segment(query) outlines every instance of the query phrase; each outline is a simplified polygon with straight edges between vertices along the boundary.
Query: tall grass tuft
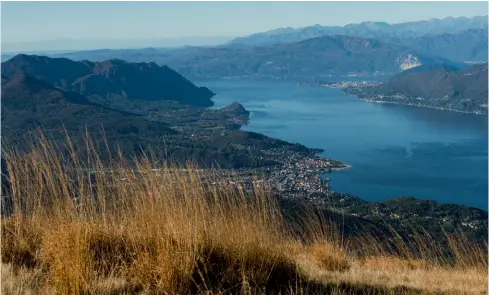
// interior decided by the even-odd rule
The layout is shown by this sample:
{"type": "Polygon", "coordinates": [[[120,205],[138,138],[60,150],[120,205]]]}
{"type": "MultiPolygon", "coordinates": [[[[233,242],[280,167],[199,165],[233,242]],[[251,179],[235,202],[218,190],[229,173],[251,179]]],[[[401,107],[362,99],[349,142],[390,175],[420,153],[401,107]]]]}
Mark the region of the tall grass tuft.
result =
{"type": "MultiPolygon", "coordinates": [[[[362,260],[351,253],[336,227],[317,214],[309,214],[293,225],[283,217],[277,202],[263,185],[255,185],[252,190],[244,190],[230,181],[209,170],[203,171],[192,165],[168,165],[150,155],[128,158],[116,152],[110,159],[101,159],[88,135],[85,140],[86,152],[78,153],[68,135],[64,147],[54,145],[41,134],[25,153],[6,148],[1,155],[5,159],[7,180],[3,187],[2,228],[2,261],[4,271],[2,293],[9,294],[219,294],[254,294],[323,293],[327,290],[341,294],[349,290],[358,294],[368,289],[377,294],[391,294],[402,285],[406,295],[425,287],[426,283],[406,283],[365,280],[372,277],[359,275],[358,268],[372,269],[371,274],[381,272],[386,263],[397,269],[413,259],[406,256],[390,261],[379,251],[362,260]],[[32,278],[32,284],[24,280],[20,289],[20,278],[32,278]]],[[[451,246],[458,251],[455,260],[461,262],[442,271],[455,274],[457,269],[470,270],[477,279],[487,274],[486,253],[466,240],[451,239],[451,246]]],[[[366,237],[363,242],[374,244],[374,240],[366,237]]]]}

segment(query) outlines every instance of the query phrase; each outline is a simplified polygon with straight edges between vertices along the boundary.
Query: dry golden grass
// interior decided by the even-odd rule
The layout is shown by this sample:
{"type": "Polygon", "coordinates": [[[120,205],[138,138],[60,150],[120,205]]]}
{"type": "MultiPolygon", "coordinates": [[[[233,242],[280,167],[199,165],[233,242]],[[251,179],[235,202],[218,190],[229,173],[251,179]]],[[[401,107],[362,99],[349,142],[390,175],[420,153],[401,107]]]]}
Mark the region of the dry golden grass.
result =
{"type": "Polygon", "coordinates": [[[305,269],[308,277],[320,282],[337,283],[363,284],[368,285],[380,285],[388,289],[403,286],[413,290],[416,289],[428,294],[487,294],[487,268],[473,268],[469,269],[434,267],[427,267],[424,262],[418,261],[407,261],[395,258],[389,258],[378,257],[374,258],[370,258],[365,261],[351,261],[349,270],[346,272],[337,272],[325,271],[309,261],[302,261],[302,269],[305,269]]]}
{"type": "Polygon", "coordinates": [[[31,269],[23,268],[15,270],[11,264],[2,264],[2,268],[1,285],[0,293],[6,295],[21,295],[19,294],[32,295],[43,294],[42,290],[44,289],[43,284],[43,280],[42,275],[40,269],[35,268],[31,269]]]}
{"type": "MultiPolygon", "coordinates": [[[[156,162],[146,157],[129,162],[120,156],[103,163],[87,139],[89,154],[81,156],[73,150],[67,154],[48,144],[43,137],[26,155],[7,150],[3,155],[7,161],[10,185],[8,205],[2,221],[2,294],[280,294],[414,294],[423,293],[486,294],[487,266],[485,249],[471,245],[468,241],[451,239],[455,257],[451,266],[427,260],[417,261],[406,255],[402,257],[386,257],[381,250],[362,258],[349,254],[334,225],[312,214],[299,222],[303,231],[299,237],[281,215],[277,204],[263,187],[255,187],[252,193],[227,185],[214,186],[209,184],[222,181],[191,168],[185,171],[178,167],[154,167],[156,162]]],[[[374,239],[365,238],[364,243],[375,243],[374,239]]]]}

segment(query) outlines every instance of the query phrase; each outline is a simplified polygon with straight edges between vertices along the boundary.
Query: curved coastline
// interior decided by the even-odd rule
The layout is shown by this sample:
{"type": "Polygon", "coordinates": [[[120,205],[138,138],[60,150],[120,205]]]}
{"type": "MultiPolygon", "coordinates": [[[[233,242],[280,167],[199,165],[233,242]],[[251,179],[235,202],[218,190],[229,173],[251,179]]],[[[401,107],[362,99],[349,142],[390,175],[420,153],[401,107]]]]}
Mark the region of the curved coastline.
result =
{"type": "Polygon", "coordinates": [[[352,168],[352,165],[351,165],[341,162],[346,166],[340,167],[331,168],[332,171],[339,171],[352,168]]]}
{"type": "MultiPolygon", "coordinates": [[[[338,138],[343,139],[345,135],[336,136],[333,131],[331,138],[319,135],[318,139],[310,139],[313,132],[321,131],[323,127],[314,127],[308,120],[304,124],[302,121],[303,117],[309,112],[314,115],[319,116],[313,118],[321,124],[338,124],[332,119],[324,119],[317,114],[321,113],[318,108],[331,104],[332,109],[326,110],[325,113],[345,111],[346,108],[353,108],[353,114],[377,115],[379,109],[366,106],[374,103],[366,103],[354,95],[348,94],[338,89],[330,89],[336,91],[323,90],[309,90],[306,85],[307,92],[297,92],[306,97],[300,99],[315,107],[306,106],[303,113],[297,114],[297,118],[293,115],[294,108],[298,107],[297,98],[285,96],[282,106],[270,105],[270,108],[262,104],[269,100],[278,100],[282,95],[286,95],[289,90],[286,84],[274,84],[254,82],[249,85],[247,81],[243,83],[233,82],[230,84],[225,84],[211,81],[210,85],[214,85],[218,94],[212,100],[219,101],[217,105],[227,105],[233,101],[238,101],[251,111],[250,122],[240,128],[246,131],[252,131],[264,134],[293,143],[296,142],[305,144],[309,149],[309,158],[315,158],[329,161],[333,165],[329,165],[331,169],[324,167],[322,172],[330,173],[347,169],[351,167],[353,163],[347,162],[356,159],[358,153],[350,155],[350,146],[344,147],[348,150],[344,152],[340,150],[343,145],[337,143],[338,138]],[[251,91],[251,95],[239,95],[236,91],[230,89],[235,87],[251,91]],[[265,111],[273,115],[269,117],[265,116],[256,117],[255,111],[260,112],[265,111]],[[296,120],[306,128],[313,128],[304,131],[301,135],[301,128],[297,128],[295,124],[296,120]],[[279,94],[275,94],[265,91],[273,86],[277,86],[279,94]],[[274,125],[281,120],[287,120],[289,117],[293,122],[287,122],[282,125],[274,125]],[[300,136],[293,136],[289,134],[288,128],[295,132],[299,132],[300,136]],[[318,96],[331,95],[335,97],[322,100],[318,96]],[[328,140],[335,141],[332,145],[330,150],[328,140]],[[349,98],[345,103],[344,96],[349,98]],[[261,96],[271,96],[267,97],[261,98],[261,96]],[[325,149],[327,152],[320,152],[325,149]],[[314,149],[320,147],[321,150],[314,149]]],[[[336,179],[334,175],[342,175],[338,178],[344,179],[348,179],[353,175],[358,175],[362,176],[363,168],[356,172],[357,168],[356,165],[354,170],[345,171],[341,173],[331,174],[333,185],[330,189],[334,189],[345,192],[351,189],[347,187],[336,187],[335,183],[336,179]]],[[[363,183],[359,183],[360,190],[358,188],[356,194],[365,200],[371,200],[369,192],[364,196],[361,192],[370,185],[363,183]]],[[[432,199],[444,202],[451,203],[448,197],[444,197],[438,198],[436,189],[429,188],[425,195],[434,193],[432,199]]],[[[410,122],[420,118],[411,118],[411,111],[409,111],[405,121],[406,127],[412,127],[410,122]]],[[[385,201],[400,194],[394,191],[392,194],[382,195],[381,199],[385,201]]],[[[434,133],[430,131],[424,132],[413,132],[414,136],[423,137],[434,133]]],[[[398,141],[402,141],[400,144],[405,140],[385,140],[386,144],[391,144],[395,145],[398,141]]],[[[455,136],[447,135],[458,140],[458,133],[462,132],[463,128],[459,127],[455,136]]],[[[418,192],[419,188],[415,187],[411,193],[415,196],[421,195],[418,192]]],[[[424,109],[429,110],[429,108],[410,106],[404,106],[410,109],[424,109]]],[[[470,134],[477,140],[480,132],[478,131],[470,134]]],[[[380,113],[382,120],[390,118],[385,113],[380,113]]],[[[347,128],[339,129],[348,132],[354,131],[356,129],[348,128],[347,124],[347,128]]],[[[460,200],[452,203],[462,203],[469,206],[477,206],[472,204],[466,204],[460,200]]],[[[396,177],[401,173],[394,172],[392,177],[396,177]]],[[[461,113],[450,111],[445,111],[444,113],[461,113]]],[[[466,124],[471,128],[473,124],[469,122],[466,124]]],[[[389,193],[390,188],[386,187],[386,193],[389,193]]],[[[351,146],[352,151],[359,150],[351,146]]],[[[470,118],[481,117],[483,116],[470,116],[470,118]]],[[[376,137],[378,132],[372,131],[376,137]]],[[[442,139],[433,138],[437,142],[442,139]]],[[[375,147],[379,144],[371,143],[375,147]]],[[[344,118],[339,116],[338,121],[344,118]]],[[[325,87],[322,89],[328,89],[331,87],[325,87]]],[[[427,122],[431,126],[433,122],[427,122]]],[[[310,87],[316,89],[321,87],[310,87]]],[[[437,118],[434,123],[438,123],[437,118]]],[[[392,156],[397,158],[397,154],[392,156]]],[[[440,177],[444,177],[443,172],[440,177]]],[[[435,115],[440,114],[436,111],[435,115]]],[[[445,120],[445,116],[441,119],[445,120]]],[[[380,143],[384,144],[384,140],[380,143]]],[[[387,181],[379,180],[381,182],[387,181]]]]}

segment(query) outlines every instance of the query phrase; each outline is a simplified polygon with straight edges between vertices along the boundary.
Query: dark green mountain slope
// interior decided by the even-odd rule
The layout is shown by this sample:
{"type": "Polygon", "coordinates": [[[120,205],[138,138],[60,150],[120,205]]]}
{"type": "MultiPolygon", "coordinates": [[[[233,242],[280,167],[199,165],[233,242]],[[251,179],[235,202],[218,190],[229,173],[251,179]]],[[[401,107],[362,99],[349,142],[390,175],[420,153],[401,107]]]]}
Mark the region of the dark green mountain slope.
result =
{"type": "MultiPolygon", "coordinates": [[[[148,144],[153,140],[162,140],[166,137],[177,133],[162,123],[148,121],[140,116],[106,108],[91,102],[84,96],[75,93],[63,91],[45,82],[25,74],[18,74],[10,78],[2,77],[2,143],[6,146],[19,142],[32,131],[40,127],[55,140],[64,140],[63,135],[60,131],[63,127],[77,143],[83,138],[82,134],[86,129],[95,137],[100,138],[102,125],[110,142],[114,144],[111,148],[115,149],[117,144],[126,153],[131,154],[137,151],[136,146],[148,144]]],[[[78,147],[84,149],[81,143],[78,147]]],[[[98,142],[102,145],[102,139],[98,142]]]]}
{"type": "Polygon", "coordinates": [[[64,58],[52,58],[41,56],[18,55],[2,64],[2,74],[7,77],[11,77],[17,74],[26,74],[49,83],[56,87],[83,95],[98,101],[103,100],[131,99],[157,101],[175,101],[179,103],[196,106],[209,106],[214,104],[210,99],[214,94],[206,88],[199,88],[179,74],[166,66],[159,66],[154,63],[130,63],[120,60],[110,60],[102,62],[74,61],[64,58]]]}

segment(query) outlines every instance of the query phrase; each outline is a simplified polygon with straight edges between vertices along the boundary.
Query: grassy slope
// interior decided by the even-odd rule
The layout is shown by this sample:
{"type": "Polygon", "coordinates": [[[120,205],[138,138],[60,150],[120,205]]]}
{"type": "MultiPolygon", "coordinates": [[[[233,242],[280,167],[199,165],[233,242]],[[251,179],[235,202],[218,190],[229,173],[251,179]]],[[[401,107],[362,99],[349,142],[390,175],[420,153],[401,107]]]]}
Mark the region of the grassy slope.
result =
{"type": "Polygon", "coordinates": [[[448,260],[441,257],[434,241],[419,240],[419,254],[406,251],[392,257],[374,238],[366,236],[358,244],[343,240],[335,224],[326,222],[327,217],[310,214],[292,224],[283,218],[275,200],[268,198],[267,189],[257,185],[252,193],[222,183],[227,181],[197,171],[185,172],[175,167],[154,172],[151,159],[145,158],[132,163],[116,158],[111,167],[100,162],[95,152],[83,159],[74,154],[62,159],[54,149],[41,140],[27,156],[10,151],[4,152],[10,177],[9,193],[12,205],[10,214],[2,219],[2,294],[242,294],[417,294],[422,293],[485,294],[487,290],[487,250],[475,247],[462,238],[452,238],[451,248],[456,259],[448,260]],[[358,256],[352,247],[362,247],[364,255],[358,256]],[[88,173],[88,167],[105,173],[88,173]],[[220,186],[211,186],[212,182],[220,182],[220,186]]]}

